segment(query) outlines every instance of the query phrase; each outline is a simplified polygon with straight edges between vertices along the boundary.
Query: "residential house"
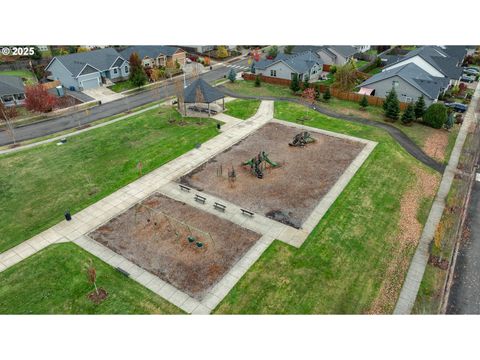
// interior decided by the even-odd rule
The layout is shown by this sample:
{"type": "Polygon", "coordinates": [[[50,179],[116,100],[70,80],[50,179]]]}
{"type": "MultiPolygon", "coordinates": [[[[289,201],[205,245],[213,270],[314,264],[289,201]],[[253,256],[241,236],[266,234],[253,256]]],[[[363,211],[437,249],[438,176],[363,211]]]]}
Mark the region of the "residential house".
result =
{"type": "Polygon", "coordinates": [[[311,51],[316,53],[321,59],[324,64],[329,65],[343,65],[347,63],[350,59],[353,59],[353,56],[359,52],[356,47],[352,46],[338,46],[334,45],[324,46],[305,46],[295,46],[292,51],[294,53],[301,53],[307,51],[311,51]]]}
{"type": "Polygon", "coordinates": [[[47,66],[45,70],[49,72],[48,79],[53,80],[59,80],[63,86],[72,90],[80,91],[97,87],[128,78],[130,68],[128,61],[113,48],[102,49],[54,57],[47,66]]]}
{"type": "Polygon", "coordinates": [[[450,85],[454,85],[458,83],[462,73],[462,68],[458,65],[461,60],[457,57],[452,56],[447,53],[447,51],[438,46],[423,46],[409,52],[409,53],[404,56],[400,57],[395,62],[391,62],[381,71],[387,71],[399,67],[401,67],[409,63],[414,63],[433,77],[442,77],[448,79],[450,85]]]}
{"type": "Polygon", "coordinates": [[[371,49],[371,45],[354,45],[355,49],[356,47],[357,53],[362,53],[366,52],[371,49]]]}
{"type": "Polygon", "coordinates": [[[437,77],[432,75],[416,64],[411,62],[403,65],[392,68],[374,75],[359,85],[360,90],[359,93],[369,95],[373,95],[385,99],[392,88],[396,91],[399,101],[408,103],[414,102],[423,94],[427,106],[437,101],[438,97],[442,93],[448,88],[449,80],[445,77],[437,77]]]}
{"type": "Polygon", "coordinates": [[[214,45],[186,45],[181,47],[189,52],[198,53],[200,54],[208,52],[216,49],[216,46],[214,45]]]}
{"type": "Polygon", "coordinates": [[[317,80],[322,72],[323,63],[318,55],[311,51],[306,51],[301,53],[292,55],[278,54],[276,58],[272,60],[262,60],[254,64],[255,73],[265,76],[289,80],[296,74],[301,81],[304,81],[307,77],[311,80],[317,80]]]}
{"type": "Polygon", "coordinates": [[[142,61],[142,65],[145,67],[164,67],[168,65],[173,66],[178,62],[181,67],[185,65],[186,57],[186,51],[178,47],[172,46],[131,46],[120,52],[125,59],[129,59],[132,53],[137,53],[142,61]]]}
{"type": "Polygon", "coordinates": [[[0,102],[7,107],[21,105],[23,105],[25,101],[25,93],[24,86],[23,82],[21,78],[16,76],[0,75],[0,102]]]}

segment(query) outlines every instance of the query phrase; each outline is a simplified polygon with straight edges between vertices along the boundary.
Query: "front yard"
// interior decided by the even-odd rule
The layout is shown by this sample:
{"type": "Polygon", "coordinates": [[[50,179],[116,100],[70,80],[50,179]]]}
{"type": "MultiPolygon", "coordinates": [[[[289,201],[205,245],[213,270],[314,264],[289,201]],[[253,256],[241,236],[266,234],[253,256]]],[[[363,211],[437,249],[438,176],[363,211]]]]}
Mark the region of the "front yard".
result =
{"type": "Polygon", "coordinates": [[[35,76],[31,71],[25,70],[9,70],[7,71],[0,71],[0,75],[5,75],[21,77],[24,81],[25,85],[32,85],[37,83],[38,82],[35,76]]]}
{"type": "Polygon", "coordinates": [[[53,143],[14,153],[0,156],[0,226],[2,233],[0,240],[0,253],[61,221],[65,210],[69,209],[74,213],[99,200],[138,178],[137,164],[140,160],[143,165],[143,174],[147,173],[186,152],[194,148],[195,144],[204,142],[217,134],[216,121],[209,119],[196,119],[182,118],[174,108],[160,107],[107,126],[69,138],[66,144],[59,146],[53,143]]]}
{"type": "Polygon", "coordinates": [[[127,90],[134,89],[136,86],[129,80],[124,80],[126,81],[121,81],[117,82],[112,86],[109,87],[109,89],[115,92],[119,93],[127,90]]]}
{"type": "Polygon", "coordinates": [[[104,262],[88,253],[73,243],[63,243],[49,246],[38,253],[0,273],[0,314],[181,314],[181,310],[136,282],[126,277],[104,262]],[[108,293],[107,299],[97,306],[86,297],[93,290],[93,286],[88,283],[85,268],[91,258],[97,271],[97,286],[104,288],[108,293]]]}
{"type": "Polygon", "coordinates": [[[377,141],[378,145],[303,245],[298,249],[278,241],[274,242],[220,304],[215,313],[266,313],[299,314],[326,313],[330,314],[391,313],[393,309],[425,220],[424,214],[430,207],[439,182],[440,176],[410,156],[386,133],[379,129],[328,117],[296,104],[277,102],[275,106],[275,118],[296,122],[306,115],[309,119],[306,125],[377,141]]]}

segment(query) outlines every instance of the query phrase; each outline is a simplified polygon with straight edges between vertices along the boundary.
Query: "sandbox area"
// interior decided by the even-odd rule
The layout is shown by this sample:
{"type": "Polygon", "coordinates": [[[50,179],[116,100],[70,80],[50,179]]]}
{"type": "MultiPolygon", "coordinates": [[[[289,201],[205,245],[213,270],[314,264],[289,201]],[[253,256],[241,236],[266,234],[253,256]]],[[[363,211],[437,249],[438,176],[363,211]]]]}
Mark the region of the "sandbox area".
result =
{"type": "Polygon", "coordinates": [[[261,236],[254,232],[201,210],[161,194],[155,193],[89,234],[90,237],[100,243],[191,296],[201,300],[208,289],[221,279],[224,275],[261,236]],[[188,236],[195,239],[190,243],[188,236]],[[196,243],[202,243],[200,248],[196,243]]]}
{"type": "Polygon", "coordinates": [[[294,147],[287,145],[301,129],[276,122],[269,122],[255,132],[225,151],[217,155],[178,180],[180,183],[220,198],[298,229],[322,199],[363,149],[365,143],[312,131],[310,132],[316,141],[303,147],[294,147]],[[248,167],[241,164],[257,155],[260,151],[265,151],[270,159],[281,166],[273,168],[267,165],[262,180],[255,177],[248,167]],[[234,182],[229,181],[228,172],[233,167],[237,176],[234,182]]]}

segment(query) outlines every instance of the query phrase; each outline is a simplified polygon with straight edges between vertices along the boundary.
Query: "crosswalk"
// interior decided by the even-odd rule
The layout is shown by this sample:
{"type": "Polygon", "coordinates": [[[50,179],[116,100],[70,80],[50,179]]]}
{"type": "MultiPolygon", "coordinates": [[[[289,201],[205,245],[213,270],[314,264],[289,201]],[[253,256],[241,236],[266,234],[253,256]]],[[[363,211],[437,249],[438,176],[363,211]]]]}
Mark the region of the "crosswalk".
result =
{"type": "Polygon", "coordinates": [[[246,66],[237,65],[229,64],[223,64],[224,66],[235,69],[240,70],[249,70],[250,68],[246,66]]]}

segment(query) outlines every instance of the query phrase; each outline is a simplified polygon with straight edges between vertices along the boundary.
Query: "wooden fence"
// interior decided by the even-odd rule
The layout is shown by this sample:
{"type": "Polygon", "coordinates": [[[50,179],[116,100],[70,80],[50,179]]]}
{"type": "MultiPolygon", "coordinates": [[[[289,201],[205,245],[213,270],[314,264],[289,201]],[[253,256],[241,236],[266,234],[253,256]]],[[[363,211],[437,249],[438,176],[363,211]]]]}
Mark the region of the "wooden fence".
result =
{"type": "MultiPolygon", "coordinates": [[[[359,102],[364,95],[353,92],[343,91],[320,83],[318,84],[310,84],[310,87],[316,87],[322,93],[326,92],[328,87],[332,96],[338,99],[351,101],[355,102],[359,102]]],[[[291,80],[270,77],[262,75],[258,75],[262,83],[263,82],[278,85],[286,86],[290,86],[291,80]]],[[[367,96],[368,104],[374,106],[382,106],[384,99],[379,97],[373,96],[367,96]]],[[[257,75],[249,73],[243,73],[242,77],[246,80],[254,81],[257,75]]],[[[403,112],[407,107],[408,103],[400,102],[400,108],[403,112]]]]}

